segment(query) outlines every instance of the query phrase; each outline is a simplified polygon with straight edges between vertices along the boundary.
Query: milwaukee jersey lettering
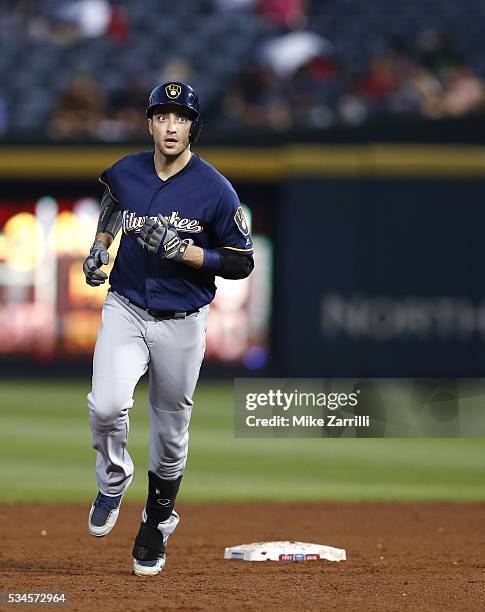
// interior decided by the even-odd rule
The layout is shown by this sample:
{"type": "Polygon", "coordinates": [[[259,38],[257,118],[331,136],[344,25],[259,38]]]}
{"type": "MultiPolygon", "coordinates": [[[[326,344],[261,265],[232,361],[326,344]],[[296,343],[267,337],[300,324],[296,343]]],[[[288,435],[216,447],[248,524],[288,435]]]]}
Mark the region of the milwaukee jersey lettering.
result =
{"type": "MultiPolygon", "coordinates": [[[[166,217],[167,221],[175,227],[179,232],[181,231],[193,233],[193,232],[198,233],[204,230],[197,220],[185,219],[186,218],[180,219],[178,212],[174,212],[166,217]]],[[[141,228],[148,216],[136,216],[135,212],[123,211],[122,218],[122,229],[125,234],[132,231],[139,232],[141,228]]],[[[151,217],[151,219],[159,222],[159,217],[151,217]]]]}

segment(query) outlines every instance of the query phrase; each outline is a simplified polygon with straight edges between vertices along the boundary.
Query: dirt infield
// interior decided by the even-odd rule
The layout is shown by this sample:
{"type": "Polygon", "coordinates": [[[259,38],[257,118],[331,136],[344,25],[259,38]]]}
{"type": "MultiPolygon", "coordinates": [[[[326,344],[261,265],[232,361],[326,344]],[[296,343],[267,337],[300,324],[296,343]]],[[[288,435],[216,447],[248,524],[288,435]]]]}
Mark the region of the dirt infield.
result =
{"type": "Polygon", "coordinates": [[[69,594],[69,606],[8,606],[1,609],[144,610],[236,610],[282,610],[481,610],[485,610],[485,504],[422,504],[330,503],[178,505],[182,520],[169,544],[166,568],[158,577],[140,578],[131,575],[131,542],[138,528],[140,506],[124,503],[116,529],[105,538],[97,539],[88,534],[86,524],[88,506],[0,506],[0,592],[64,592],[69,594]],[[348,560],[344,562],[311,561],[296,563],[226,561],[222,558],[224,547],[258,540],[300,540],[346,548],[348,560]]]}

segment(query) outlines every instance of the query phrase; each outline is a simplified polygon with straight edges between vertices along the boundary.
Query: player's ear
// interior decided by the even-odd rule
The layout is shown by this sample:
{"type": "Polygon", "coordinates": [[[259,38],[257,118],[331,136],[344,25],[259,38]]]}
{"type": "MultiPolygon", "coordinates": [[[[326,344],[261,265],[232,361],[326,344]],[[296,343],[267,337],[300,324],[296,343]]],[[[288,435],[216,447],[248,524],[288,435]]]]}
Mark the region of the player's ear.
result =
{"type": "Polygon", "coordinates": [[[150,116],[148,119],[148,127],[150,135],[153,135],[152,123],[152,119],[150,116]]]}

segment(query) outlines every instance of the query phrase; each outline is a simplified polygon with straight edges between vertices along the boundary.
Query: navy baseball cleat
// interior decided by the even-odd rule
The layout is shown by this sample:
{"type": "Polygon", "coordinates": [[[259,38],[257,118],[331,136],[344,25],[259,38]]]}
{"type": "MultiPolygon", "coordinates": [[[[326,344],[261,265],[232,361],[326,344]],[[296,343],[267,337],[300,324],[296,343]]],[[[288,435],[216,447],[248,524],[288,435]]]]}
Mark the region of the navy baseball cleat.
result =
{"type": "Polygon", "coordinates": [[[116,496],[109,496],[102,493],[98,492],[97,496],[92,505],[89,515],[88,525],[89,531],[93,536],[100,537],[104,536],[109,533],[114,526],[118,518],[120,505],[123,494],[116,496]]]}
{"type": "Polygon", "coordinates": [[[154,576],[161,572],[165,564],[166,559],[165,550],[167,541],[170,536],[178,525],[180,519],[178,514],[174,510],[168,519],[158,524],[158,528],[150,527],[146,522],[147,518],[146,511],[143,510],[142,517],[143,521],[136,539],[133,551],[133,573],[138,576],[154,576]]]}

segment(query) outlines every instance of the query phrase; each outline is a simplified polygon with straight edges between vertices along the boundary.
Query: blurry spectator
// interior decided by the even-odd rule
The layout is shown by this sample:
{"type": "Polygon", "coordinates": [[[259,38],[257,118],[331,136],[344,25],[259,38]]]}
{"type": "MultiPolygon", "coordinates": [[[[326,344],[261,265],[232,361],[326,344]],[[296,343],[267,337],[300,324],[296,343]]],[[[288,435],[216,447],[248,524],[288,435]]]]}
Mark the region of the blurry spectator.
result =
{"type": "Polygon", "coordinates": [[[97,38],[106,36],[111,40],[118,43],[127,41],[131,35],[131,29],[123,9],[117,5],[112,6],[108,0],[69,0],[60,4],[59,8],[54,12],[51,19],[43,18],[36,21],[35,26],[31,27],[34,37],[38,39],[49,40],[58,44],[71,44],[83,39],[97,38]]]}
{"type": "Polygon", "coordinates": [[[429,109],[433,107],[443,94],[443,87],[439,80],[426,69],[420,66],[415,65],[405,78],[400,79],[397,90],[391,94],[389,102],[389,108],[392,112],[429,115],[429,109]]]}
{"type": "Polygon", "coordinates": [[[390,64],[391,69],[395,76],[398,83],[403,80],[407,79],[416,67],[416,62],[413,56],[413,54],[407,43],[401,37],[397,37],[389,40],[388,50],[386,54],[390,64]]]}
{"type": "Polygon", "coordinates": [[[105,96],[92,76],[87,73],[76,73],[69,87],[61,93],[54,116],[49,125],[49,134],[56,140],[84,138],[95,138],[105,115],[105,96]]]}
{"type": "Polygon", "coordinates": [[[400,112],[417,112],[420,107],[420,94],[415,89],[412,78],[416,65],[411,56],[410,50],[402,39],[392,39],[389,44],[388,49],[380,55],[373,58],[366,72],[354,81],[350,88],[351,94],[357,96],[367,108],[367,112],[377,112],[393,109],[400,112]]]}
{"type": "Polygon", "coordinates": [[[328,94],[328,86],[334,82],[337,72],[335,64],[329,59],[322,57],[311,60],[299,68],[292,76],[289,82],[289,105],[293,119],[295,125],[315,127],[327,127],[332,121],[333,114],[327,102],[328,94]]]}
{"type": "Polygon", "coordinates": [[[272,38],[264,43],[261,52],[261,59],[270,66],[273,71],[281,77],[288,77],[301,67],[314,58],[330,56],[333,52],[333,46],[329,41],[319,34],[306,30],[296,30],[279,36],[272,38]]]}
{"type": "Polygon", "coordinates": [[[444,92],[442,96],[437,97],[426,107],[425,112],[428,116],[434,117],[455,116],[460,116],[466,113],[474,111],[484,107],[484,82],[477,76],[472,71],[467,65],[462,65],[455,68],[448,69],[444,82],[444,92]]]}
{"type": "Polygon", "coordinates": [[[461,55],[452,45],[449,35],[445,33],[441,33],[434,30],[427,30],[420,33],[417,40],[417,47],[420,63],[435,74],[439,76],[442,71],[446,71],[449,68],[464,63],[461,55]]]}
{"type": "Polygon", "coordinates": [[[242,75],[232,91],[226,97],[224,101],[224,110],[228,118],[237,124],[250,127],[256,127],[269,129],[277,131],[283,131],[291,128],[291,116],[285,82],[273,72],[267,68],[258,65],[254,65],[242,75]]]}
{"type": "Polygon", "coordinates": [[[193,70],[191,64],[185,59],[178,57],[172,57],[165,63],[158,76],[158,82],[172,81],[191,82],[192,80],[193,70]]]}
{"type": "Polygon", "coordinates": [[[108,116],[100,123],[97,130],[97,134],[102,140],[111,142],[139,138],[147,135],[147,120],[143,110],[146,106],[147,100],[147,93],[150,89],[150,85],[148,82],[148,76],[142,75],[136,75],[127,81],[126,87],[115,92],[110,96],[108,116]]]}
{"type": "Polygon", "coordinates": [[[397,85],[396,76],[392,68],[392,63],[388,55],[383,55],[377,57],[372,60],[366,73],[355,81],[352,87],[353,93],[362,99],[372,108],[383,109],[390,94],[396,89],[397,85]]]}
{"type": "MultiPolygon", "coordinates": [[[[55,21],[49,19],[45,16],[36,16],[26,24],[29,37],[34,41],[39,43],[48,42],[57,42],[55,29],[58,25],[55,21]]],[[[72,37],[73,33],[69,35],[72,37]]]]}
{"type": "Polygon", "coordinates": [[[79,30],[76,22],[70,18],[57,14],[49,21],[45,20],[45,21],[37,23],[35,32],[36,36],[39,40],[47,40],[59,45],[67,45],[75,43],[79,38],[79,30]]]}
{"type": "Polygon", "coordinates": [[[291,29],[298,27],[304,27],[307,22],[307,4],[306,0],[259,0],[258,12],[262,15],[269,21],[283,27],[291,29]]]}
{"type": "Polygon", "coordinates": [[[131,39],[132,33],[130,25],[124,10],[121,6],[113,5],[111,10],[110,19],[106,31],[106,36],[114,42],[121,43],[126,43],[131,39]]]}
{"type": "Polygon", "coordinates": [[[350,93],[345,93],[339,100],[337,104],[337,109],[339,116],[343,123],[351,125],[357,125],[362,123],[368,118],[368,109],[362,100],[357,96],[350,93]]]}
{"type": "Polygon", "coordinates": [[[111,8],[108,0],[69,0],[68,2],[64,2],[58,13],[58,17],[62,19],[67,24],[71,24],[77,31],[80,37],[87,38],[94,38],[103,36],[106,32],[111,20],[111,8]]]}

